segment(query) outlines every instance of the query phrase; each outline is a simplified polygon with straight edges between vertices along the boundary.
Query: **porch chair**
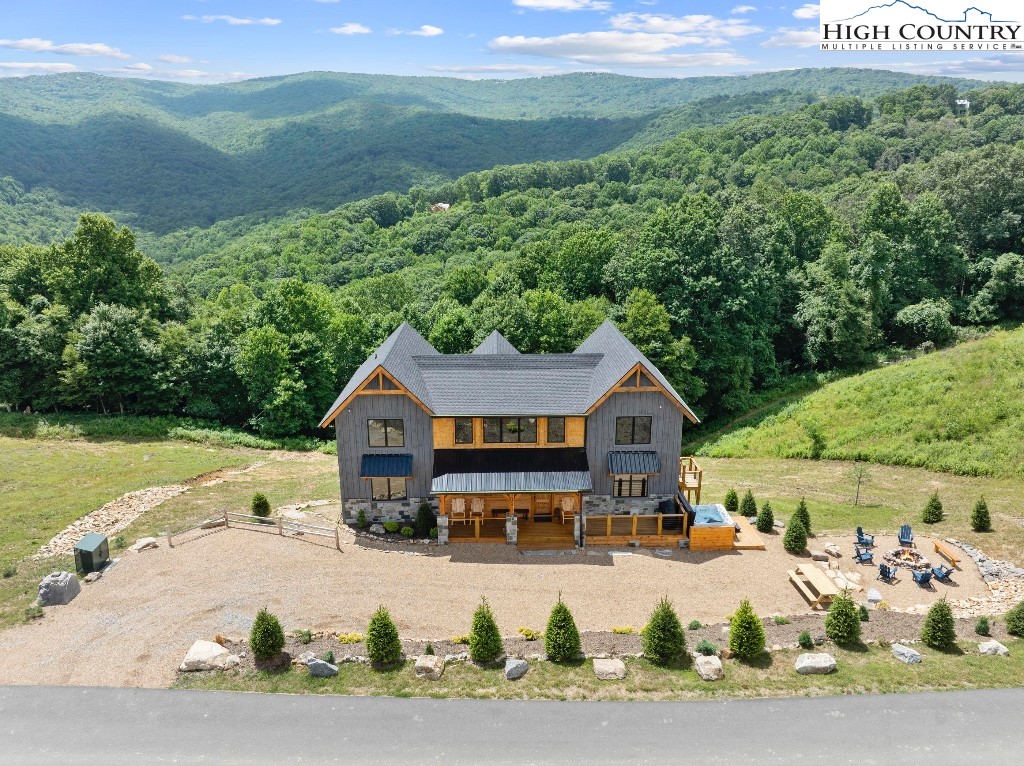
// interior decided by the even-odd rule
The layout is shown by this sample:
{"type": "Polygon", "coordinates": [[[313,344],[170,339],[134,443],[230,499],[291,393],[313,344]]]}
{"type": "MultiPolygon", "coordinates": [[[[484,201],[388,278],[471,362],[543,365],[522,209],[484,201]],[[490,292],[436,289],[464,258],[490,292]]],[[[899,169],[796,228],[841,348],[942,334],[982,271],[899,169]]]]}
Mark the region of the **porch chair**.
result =
{"type": "Polygon", "coordinates": [[[574,497],[563,497],[561,500],[561,523],[565,524],[567,520],[574,520],[577,513],[576,500],[574,497]]]}
{"type": "Polygon", "coordinates": [[[931,571],[935,578],[945,583],[950,583],[951,581],[950,577],[953,572],[953,568],[945,565],[941,565],[938,567],[933,567],[931,571]]]}
{"type": "Polygon", "coordinates": [[[913,580],[921,587],[929,587],[932,576],[932,571],[913,571],[913,580]]]}
{"type": "Polygon", "coordinates": [[[854,560],[860,564],[873,564],[873,553],[869,550],[855,545],[855,551],[854,560]]]}
{"type": "Polygon", "coordinates": [[[914,537],[912,532],[911,525],[905,524],[901,526],[898,537],[899,544],[913,547],[914,545],[913,541],[914,537]]]}
{"type": "Polygon", "coordinates": [[[474,497],[471,502],[470,519],[479,518],[482,520],[484,516],[485,502],[483,498],[478,497],[474,497]]]}
{"type": "Polygon", "coordinates": [[[876,579],[882,580],[886,582],[890,582],[895,579],[897,573],[897,569],[895,566],[891,566],[884,564],[879,564],[879,574],[876,579]]]}
{"type": "Polygon", "coordinates": [[[463,524],[468,523],[468,518],[466,513],[465,500],[464,498],[454,498],[451,502],[452,509],[450,517],[452,522],[461,521],[463,524]]]}
{"type": "Polygon", "coordinates": [[[857,544],[866,547],[873,547],[874,545],[875,536],[870,534],[864,533],[861,527],[858,526],[856,530],[857,538],[857,544]]]}

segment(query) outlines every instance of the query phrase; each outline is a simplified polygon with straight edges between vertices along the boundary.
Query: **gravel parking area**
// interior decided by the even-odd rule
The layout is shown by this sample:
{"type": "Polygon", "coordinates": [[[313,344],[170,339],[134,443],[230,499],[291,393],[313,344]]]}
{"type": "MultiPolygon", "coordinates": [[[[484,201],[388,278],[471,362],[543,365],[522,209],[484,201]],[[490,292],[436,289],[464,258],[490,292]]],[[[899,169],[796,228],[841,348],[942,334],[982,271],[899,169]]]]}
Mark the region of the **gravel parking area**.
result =
{"type": "MultiPolygon", "coordinates": [[[[723,621],[746,596],[760,614],[802,615],[811,611],[785,574],[796,563],[812,563],[785,553],[779,534],[766,535],[767,551],[708,552],[590,549],[571,555],[524,555],[507,545],[457,545],[396,552],[357,546],[350,535],[339,553],[333,546],[279,537],[274,533],[232,529],[213,532],[169,550],[163,542],[156,550],[123,554],[119,563],[68,606],[47,609],[45,619],[3,632],[4,651],[0,655],[0,684],[63,684],[161,687],[171,683],[181,658],[194,640],[222,635],[246,635],[256,611],[264,605],[280,617],[286,630],[362,631],[379,603],[388,607],[405,639],[443,639],[468,632],[472,611],[483,594],[489,599],[504,635],[514,636],[519,625],[542,630],[551,606],[560,593],[572,609],[581,630],[606,632],[615,626],[641,627],[660,595],[672,599],[684,623],[695,618],[710,626],[723,621]]],[[[843,549],[842,570],[862,573],[864,588],[877,586],[889,604],[900,609],[933,602],[946,593],[953,598],[986,597],[990,593],[970,559],[962,562],[953,587],[939,584],[932,590],[919,589],[907,574],[895,586],[875,582],[876,568],[851,564],[852,539],[829,537],[811,541],[813,549],[835,541],[843,549]]],[[[920,550],[930,555],[930,544],[919,537],[920,550]]],[[[878,551],[896,544],[879,537],[878,551]]]]}

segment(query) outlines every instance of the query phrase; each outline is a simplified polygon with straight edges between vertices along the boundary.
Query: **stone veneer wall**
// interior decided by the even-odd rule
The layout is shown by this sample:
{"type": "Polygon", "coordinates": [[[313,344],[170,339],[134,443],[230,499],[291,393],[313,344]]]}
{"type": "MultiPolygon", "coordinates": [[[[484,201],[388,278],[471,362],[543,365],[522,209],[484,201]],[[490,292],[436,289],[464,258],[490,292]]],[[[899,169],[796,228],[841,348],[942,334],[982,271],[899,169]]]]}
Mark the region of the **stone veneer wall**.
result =
{"type": "Polygon", "coordinates": [[[349,524],[355,524],[360,510],[365,511],[367,521],[370,523],[391,521],[414,522],[420,503],[425,501],[429,503],[436,514],[439,508],[437,501],[431,497],[426,498],[410,498],[404,501],[373,501],[362,499],[351,499],[343,501],[342,514],[342,522],[349,524]]]}
{"type": "Polygon", "coordinates": [[[664,501],[672,499],[672,496],[653,495],[645,498],[621,498],[604,495],[585,495],[583,502],[584,513],[588,515],[629,515],[635,513],[641,515],[658,514],[659,505],[664,501]]]}

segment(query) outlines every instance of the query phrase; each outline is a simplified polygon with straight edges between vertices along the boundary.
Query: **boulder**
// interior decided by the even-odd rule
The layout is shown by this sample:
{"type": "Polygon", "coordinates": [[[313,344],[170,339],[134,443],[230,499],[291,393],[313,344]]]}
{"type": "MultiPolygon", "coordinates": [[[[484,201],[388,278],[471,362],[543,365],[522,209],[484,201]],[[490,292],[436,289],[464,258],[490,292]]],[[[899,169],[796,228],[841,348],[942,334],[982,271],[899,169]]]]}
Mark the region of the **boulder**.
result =
{"type": "Polygon", "coordinates": [[[917,664],[921,662],[922,658],[919,652],[909,647],[902,644],[897,643],[892,645],[892,653],[895,658],[906,664],[917,664]]]}
{"type": "Polygon", "coordinates": [[[824,546],[824,550],[827,554],[836,558],[841,557],[841,551],[838,545],[834,543],[829,543],[824,546]]]}
{"type": "Polygon", "coordinates": [[[317,659],[316,654],[311,651],[306,651],[299,655],[292,663],[307,665],[311,661],[317,659]]]}
{"type": "Polygon", "coordinates": [[[134,545],[130,546],[129,551],[137,552],[148,549],[152,549],[158,547],[158,542],[157,538],[151,537],[145,537],[139,539],[134,545]]]}
{"type": "Polygon", "coordinates": [[[414,670],[416,677],[428,680],[435,681],[440,679],[445,669],[445,660],[440,657],[432,655],[421,655],[416,661],[414,670]]]}
{"type": "Polygon", "coordinates": [[[774,520],[773,523],[774,528],[783,529],[785,528],[785,523],[780,520],[774,520]]]}
{"type": "Polygon", "coordinates": [[[225,669],[233,669],[239,667],[241,659],[238,655],[230,654],[225,661],[225,669]]]}
{"type": "Polygon", "coordinates": [[[379,523],[374,523],[369,528],[369,532],[373,534],[380,535],[385,534],[385,530],[383,525],[379,523]]]}
{"type": "Polygon", "coordinates": [[[84,581],[87,583],[92,583],[100,580],[102,576],[101,572],[95,571],[91,572],[84,577],[84,581]]]}
{"type": "Polygon", "coordinates": [[[801,675],[826,674],[836,671],[836,660],[829,653],[802,653],[797,659],[795,665],[796,672],[801,675]]]}
{"type": "Polygon", "coordinates": [[[42,579],[38,591],[39,606],[67,605],[81,592],[81,586],[76,576],[69,572],[53,572],[42,579]]]}
{"type": "Polygon", "coordinates": [[[875,588],[869,588],[867,592],[867,601],[869,605],[876,605],[881,602],[883,598],[880,592],[875,588]]]}
{"type": "Polygon", "coordinates": [[[699,677],[705,681],[714,681],[724,679],[724,670],[721,660],[716,656],[702,656],[697,657],[695,663],[695,669],[699,677]]]}
{"type": "Polygon", "coordinates": [[[306,666],[310,676],[321,678],[332,677],[338,675],[338,667],[318,658],[314,658],[306,662],[306,666]]]}
{"type": "Polygon", "coordinates": [[[515,680],[524,676],[527,672],[529,668],[527,661],[520,659],[510,659],[505,660],[505,677],[509,680],[515,680]]]}
{"type": "Polygon", "coordinates": [[[824,552],[816,550],[812,550],[810,553],[812,560],[817,561],[829,561],[829,556],[824,552]]]}
{"type": "Polygon", "coordinates": [[[593,659],[593,669],[596,676],[599,680],[620,680],[625,678],[626,674],[626,668],[621,659],[593,659]]]}
{"type": "Polygon", "coordinates": [[[186,672],[220,670],[227,669],[228,659],[231,655],[227,649],[214,641],[199,640],[194,643],[187,653],[180,667],[181,671],[186,672]]]}
{"type": "Polygon", "coordinates": [[[1009,652],[1008,648],[999,642],[994,640],[985,642],[978,644],[979,652],[983,655],[989,655],[1008,656],[1009,652]]]}

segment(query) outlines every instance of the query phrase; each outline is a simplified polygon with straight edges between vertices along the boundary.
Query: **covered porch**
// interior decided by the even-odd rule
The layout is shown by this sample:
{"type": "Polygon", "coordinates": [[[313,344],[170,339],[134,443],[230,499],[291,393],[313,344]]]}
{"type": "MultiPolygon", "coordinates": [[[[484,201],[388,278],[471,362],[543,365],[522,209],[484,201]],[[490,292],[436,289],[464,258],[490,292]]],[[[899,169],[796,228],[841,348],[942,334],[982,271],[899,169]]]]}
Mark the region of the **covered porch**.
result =
{"type": "Polygon", "coordinates": [[[511,515],[515,517],[516,544],[522,550],[573,548],[576,543],[576,519],[582,506],[582,492],[512,492],[508,493],[452,493],[439,495],[439,515],[448,518],[448,542],[508,542],[507,521],[511,515]]]}

